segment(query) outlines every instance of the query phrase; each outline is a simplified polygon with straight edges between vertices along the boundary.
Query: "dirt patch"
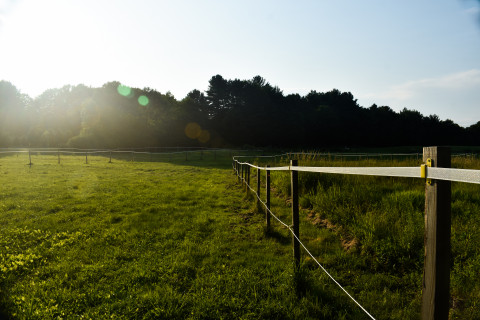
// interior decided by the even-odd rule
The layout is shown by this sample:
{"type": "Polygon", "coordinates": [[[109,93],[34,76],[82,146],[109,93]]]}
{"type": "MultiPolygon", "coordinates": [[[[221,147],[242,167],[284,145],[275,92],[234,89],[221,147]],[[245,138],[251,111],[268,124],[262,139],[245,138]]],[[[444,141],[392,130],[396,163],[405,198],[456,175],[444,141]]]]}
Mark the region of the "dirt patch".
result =
{"type": "Polygon", "coordinates": [[[323,219],[312,210],[307,215],[307,219],[313,224],[319,227],[323,227],[336,232],[341,228],[332,223],[327,219],[323,219]]]}
{"type": "Polygon", "coordinates": [[[342,237],[341,244],[345,251],[350,251],[357,248],[359,245],[359,241],[355,238],[348,237],[343,231],[342,227],[334,224],[330,221],[326,219],[321,218],[317,213],[312,210],[307,213],[307,219],[314,225],[318,227],[325,228],[332,231],[337,234],[338,234],[342,237]]]}
{"type": "Polygon", "coordinates": [[[358,240],[355,238],[351,239],[343,239],[341,242],[342,246],[345,251],[349,251],[358,247],[358,240]]]}

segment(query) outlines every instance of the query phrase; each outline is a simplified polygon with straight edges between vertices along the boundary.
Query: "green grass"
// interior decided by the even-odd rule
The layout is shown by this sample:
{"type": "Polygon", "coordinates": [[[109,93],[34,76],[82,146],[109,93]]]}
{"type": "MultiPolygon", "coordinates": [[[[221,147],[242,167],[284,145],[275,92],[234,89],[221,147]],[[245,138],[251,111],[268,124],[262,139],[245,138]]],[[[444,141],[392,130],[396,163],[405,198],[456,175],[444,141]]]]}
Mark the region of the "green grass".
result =
{"type": "MultiPolygon", "coordinates": [[[[84,156],[62,156],[60,166],[55,155],[33,155],[33,166],[28,166],[28,155],[0,157],[0,309],[13,319],[111,319],[368,319],[366,315],[303,252],[300,270],[293,273],[291,237],[288,231],[272,218],[272,232],[266,232],[263,213],[258,211],[253,196],[243,191],[232,171],[228,155],[219,156],[215,162],[211,154],[193,155],[186,162],[183,154],[170,159],[117,157],[110,164],[107,157],[90,157],[87,165],[84,156]]],[[[420,310],[423,260],[423,181],[417,179],[348,176],[304,173],[299,174],[301,190],[301,239],[323,266],[377,319],[419,319],[420,310]]],[[[480,191],[477,185],[454,183],[452,190],[452,248],[454,259],[451,275],[452,319],[476,319],[480,316],[478,275],[480,271],[479,232],[480,191]]],[[[419,158],[351,160],[330,158],[316,159],[306,157],[299,160],[301,165],[376,166],[404,166],[419,165],[419,158]]],[[[288,199],[289,175],[283,172],[272,172],[272,211],[290,225],[291,211],[288,199]]],[[[471,158],[455,158],[453,166],[480,169],[480,161],[471,158]]],[[[263,174],[261,198],[265,195],[263,174]]],[[[255,186],[255,175],[250,182],[255,186]]]]}
{"type": "MultiPolygon", "coordinates": [[[[349,283],[359,300],[364,301],[364,306],[379,318],[400,319],[419,318],[424,248],[424,183],[421,179],[356,176],[310,173],[299,172],[300,203],[304,210],[304,216],[308,213],[314,221],[328,223],[332,234],[342,239],[344,243],[355,243],[346,250],[347,255],[341,252],[335,255],[332,264],[327,259],[327,268],[333,268],[343,283],[349,283]],[[388,302],[384,307],[378,302],[382,300],[388,302]],[[338,263],[343,255],[346,263],[338,263]]],[[[480,251],[477,245],[480,240],[480,233],[477,229],[480,225],[480,186],[463,183],[452,183],[452,245],[453,263],[451,274],[451,308],[450,315],[452,319],[477,319],[480,315],[479,294],[480,286],[476,280],[480,270],[480,251]]],[[[315,158],[311,156],[304,156],[299,158],[299,165],[310,166],[419,166],[421,161],[417,156],[388,159],[374,158],[359,160],[349,158],[335,159],[331,157],[315,158]]],[[[273,171],[272,176],[272,184],[283,198],[288,198],[290,184],[290,173],[273,171]]],[[[458,168],[480,169],[480,161],[472,157],[453,157],[452,166],[458,168]]],[[[310,224],[306,223],[301,228],[301,237],[308,240],[310,224]]],[[[277,165],[286,164],[286,158],[278,161],[277,165]]],[[[320,259],[324,259],[325,254],[319,254],[320,259]]]]}
{"type": "Polygon", "coordinates": [[[30,168],[26,155],[0,157],[0,286],[1,290],[0,305],[4,315],[16,319],[111,319],[307,319],[311,318],[350,319],[362,318],[361,312],[332,287],[324,277],[312,278],[308,269],[294,275],[292,266],[290,239],[287,232],[280,229],[273,235],[265,234],[262,214],[255,213],[254,201],[241,190],[229,167],[230,162],[194,161],[173,164],[157,162],[135,162],[118,160],[108,163],[108,158],[90,157],[87,165],[83,156],[62,156],[60,166],[55,156],[34,155],[30,168]]]}

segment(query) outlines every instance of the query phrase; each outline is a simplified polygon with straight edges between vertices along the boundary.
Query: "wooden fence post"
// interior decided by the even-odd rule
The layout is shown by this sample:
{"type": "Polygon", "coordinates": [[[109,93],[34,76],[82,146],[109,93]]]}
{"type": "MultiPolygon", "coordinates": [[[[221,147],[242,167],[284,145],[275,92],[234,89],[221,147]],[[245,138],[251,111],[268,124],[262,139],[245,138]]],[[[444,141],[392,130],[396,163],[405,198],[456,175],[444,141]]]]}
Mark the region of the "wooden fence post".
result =
{"type": "Polygon", "coordinates": [[[245,175],[245,167],[242,163],[241,166],[241,178],[242,188],[244,188],[245,178],[244,179],[245,175]]]}
{"type": "Polygon", "coordinates": [[[57,152],[58,158],[58,164],[60,164],[60,151],[58,148],[57,152]]]}
{"type": "MultiPolygon", "coordinates": [[[[300,254],[299,231],[299,212],[298,189],[298,171],[291,170],[291,183],[292,217],[292,225],[293,233],[292,237],[293,247],[294,263],[296,271],[300,265],[300,254]]],[[[298,166],[298,160],[290,160],[290,166],[298,166]]]]}
{"type": "Polygon", "coordinates": [[[270,170],[267,169],[271,166],[267,165],[266,178],[266,209],[267,207],[266,214],[266,227],[268,232],[270,229],[270,212],[269,214],[270,206],[270,187],[271,181],[270,174],[270,170]]]}
{"type": "Polygon", "coordinates": [[[249,167],[248,165],[245,165],[244,172],[244,187],[245,191],[248,191],[248,173],[249,175],[248,171],[249,167]]]}
{"type": "Polygon", "coordinates": [[[240,181],[240,165],[237,161],[237,165],[236,167],[237,171],[236,175],[237,173],[237,179],[240,183],[241,179],[240,181]]]}
{"type": "MultiPolygon", "coordinates": [[[[428,179],[425,188],[425,236],[424,238],[425,252],[421,316],[423,320],[443,319],[447,320],[449,313],[449,304],[450,296],[449,292],[450,276],[451,250],[450,238],[451,236],[451,182],[442,180],[428,179]]],[[[427,164],[427,159],[431,159],[431,167],[451,168],[451,156],[449,147],[425,147],[423,150],[423,161],[427,164]]]]}
{"type": "Polygon", "coordinates": [[[31,157],[31,150],[29,149],[28,153],[29,151],[29,166],[31,167],[32,166],[31,157]]]}
{"type": "Polygon", "coordinates": [[[85,152],[85,156],[86,160],[85,159],[86,162],[84,163],[88,164],[88,154],[89,153],[85,152]]]}
{"type": "Polygon", "coordinates": [[[247,165],[243,165],[243,186],[244,190],[247,190],[247,173],[248,167],[247,165]]]}
{"type": "Polygon", "coordinates": [[[260,196],[261,180],[261,170],[259,169],[257,169],[257,186],[256,190],[257,194],[257,202],[259,202],[260,196]]]}
{"type": "Polygon", "coordinates": [[[110,155],[109,163],[112,163],[112,153],[110,150],[109,157],[110,155]]]}
{"type": "Polygon", "coordinates": [[[247,167],[246,165],[242,165],[242,173],[243,171],[242,177],[243,185],[242,185],[245,190],[246,184],[247,171],[247,167]]]}
{"type": "Polygon", "coordinates": [[[241,170],[241,177],[242,189],[244,186],[244,165],[242,164],[240,164],[241,170]]]}

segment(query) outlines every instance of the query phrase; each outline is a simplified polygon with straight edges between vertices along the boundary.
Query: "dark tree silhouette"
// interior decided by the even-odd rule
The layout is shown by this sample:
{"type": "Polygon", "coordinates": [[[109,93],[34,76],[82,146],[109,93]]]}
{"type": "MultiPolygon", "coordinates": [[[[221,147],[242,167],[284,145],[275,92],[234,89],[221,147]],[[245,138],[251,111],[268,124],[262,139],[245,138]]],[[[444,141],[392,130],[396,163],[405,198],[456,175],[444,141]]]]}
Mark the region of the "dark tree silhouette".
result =
{"type": "Polygon", "coordinates": [[[34,100],[18,91],[15,86],[6,81],[0,81],[0,147],[10,146],[77,147],[87,148],[100,147],[195,146],[245,146],[299,148],[312,148],[316,149],[351,146],[454,145],[476,145],[480,139],[480,122],[465,129],[448,119],[443,121],[436,115],[425,116],[415,110],[405,109],[397,113],[389,107],[373,105],[368,108],[360,107],[351,92],[342,92],[336,89],[326,92],[311,91],[306,95],[292,94],[286,95],[277,87],[270,84],[259,75],[247,80],[234,79],[229,81],[218,74],[210,79],[207,91],[191,90],[184,99],[178,100],[169,92],[163,94],[150,88],[139,89],[127,87],[118,82],[109,82],[98,88],[77,85],[48,90],[34,100]]]}

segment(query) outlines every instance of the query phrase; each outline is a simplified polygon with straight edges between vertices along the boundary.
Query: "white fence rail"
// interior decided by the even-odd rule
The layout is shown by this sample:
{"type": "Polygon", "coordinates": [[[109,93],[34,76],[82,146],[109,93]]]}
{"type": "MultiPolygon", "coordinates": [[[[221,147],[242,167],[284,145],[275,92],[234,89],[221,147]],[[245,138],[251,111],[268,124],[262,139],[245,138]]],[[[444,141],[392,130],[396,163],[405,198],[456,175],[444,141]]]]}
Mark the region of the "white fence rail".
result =
{"type": "MultiPolygon", "coordinates": [[[[406,167],[324,167],[298,166],[296,160],[292,160],[288,166],[260,166],[237,160],[246,156],[233,156],[233,167],[234,171],[242,182],[257,195],[258,200],[265,206],[267,227],[269,227],[270,215],[279,220],[270,209],[270,171],[289,171],[291,175],[292,218],[298,220],[298,183],[297,172],[304,172],[394,177],[417,178],[425,179],[425,257],[423,279],[422,310],[422,320],[448,319],[450,294],[449,289],[450,266],[451,256],[450,234],[451,224],[451,181],[476,184],[480,184],[480,170],[462,169],[451,168],[451,156],[449,148],[441,147],[425,147],[423,151],[423,162],[422,166],[406,167]],[[260,201],[260,175],[261,171],[266,171],[267,197],[266,202],[260,201]],[[256,191],[250,186],[250,168],[257,168],[257,186],[256,191]]],[[[327,272],[300,241],[299,235],[294,222],[293,229],[288,227],[293,236],[325,272],[327,272]]],[[[332,279],[369,317],[373,319],[371,315],[327,273],[332,279]]],[[[279,157],[290,156],[296,154],[284,154],[279,157]]],[[[294,243],[294,260],[297,255],[294,243]]],[[[333,155],[327,154],[325,156],[331,157],[333,155]]],[[[277,157],[273,156],[275,163],[277,157]]]]}
{"type": "MultiPolygon", "coordinates": [[[[259,170],[274,171],[296,171],[318,173],[345,174],[356,175],[384,176],[389,177],[397,177],[420,178],[433,179],[469,183],[480,184],[480,170],[448,168],[427,167],[425,176],[422,175],[422,166],[416,167],[320,167],[298,166],[261,167],[247,162],[237,162],[241,165],[245,165],[259,170]]],[[[237,156],[233,158],[236,160],[237,156]]]]}

